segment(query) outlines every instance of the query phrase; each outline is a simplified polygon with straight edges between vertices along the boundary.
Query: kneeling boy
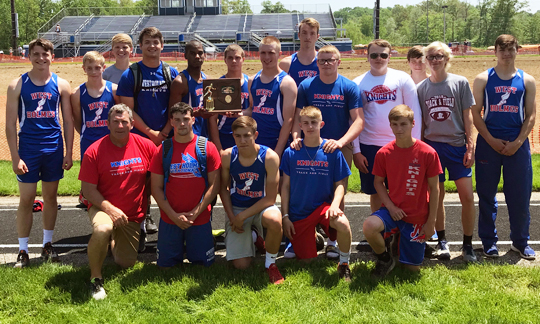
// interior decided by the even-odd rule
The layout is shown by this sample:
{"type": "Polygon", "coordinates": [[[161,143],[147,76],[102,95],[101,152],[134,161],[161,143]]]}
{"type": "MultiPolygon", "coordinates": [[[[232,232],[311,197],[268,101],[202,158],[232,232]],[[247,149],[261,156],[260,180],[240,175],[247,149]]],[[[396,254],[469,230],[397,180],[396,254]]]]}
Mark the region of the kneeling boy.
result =
{"type": "Polygon", "coordinates": [[[414,125],[414,112],[407,105],[398,105],[391,110],[388,117],[392,131],[396,139],[381,148],[376,154],[373,169],[375,179],[374,186],[382,202],[383,206],[366,219],[363,225],[363,230],[365,237],[377,256],[377,262],[372,274],[376,276],[383,277],[389,273],[395,265],[395,261],[386,249],[383,234],[400,231],[399,252],[399,261],[411,270],[418,271],[423,260],[426,237],[430,238],[434,233],[434,226],[436,218],[439,191],[438,186],[438,177],[442,170],[436,151],[422,141],[414,139],[411,134],[414,125]],[[388,188],[383,184],[387,177],[388,188]]]}
{"type": "Polygon", "coordinates": [[[279,176],[279,157],[271,148],[254,143],[258,135],[256,122],[252,117],[242,116],[234,121],[232,125],[232,131],[236,145],[222,152],[222,178],[220,196],[228,218],[226,225],[226,240],[227,260],[232,262],[236,268],[243,269],[248,267],[255,252],[251,229],[254,225],[261,234],[263,226],[268,230],[265,239],[266,251],[266,260],[265,264],[271,283],[280,284],[284,280],[275,264],[282,237],[282,230],[281,213],[275,205],[278,190],[279,176]]]}
{"type": "Polygon", "coordinates": [[[339,276],[345,280],[350,281],[349,259],[352,236],[348,220],[339,207],[344,195],[346,181],[351,172],[341,151],[337,150],[331,153],[326,153],[322,148],[326,141],[320,137],[320,131],[324,124],[321,112],[317,107],[307,106],[300,113],[300,125],[304,135],[301,150],[287,149],[282,157],[281,168],[284,174],[281,194],[283,218],[283,228],[286,236],[290,239],[298,259],[308,259],[317,257],[316,239],[314,235],[315,227],[319,224],[332,240],[337,240],[340,251],[340,259],[338,269],[339,276]]]}

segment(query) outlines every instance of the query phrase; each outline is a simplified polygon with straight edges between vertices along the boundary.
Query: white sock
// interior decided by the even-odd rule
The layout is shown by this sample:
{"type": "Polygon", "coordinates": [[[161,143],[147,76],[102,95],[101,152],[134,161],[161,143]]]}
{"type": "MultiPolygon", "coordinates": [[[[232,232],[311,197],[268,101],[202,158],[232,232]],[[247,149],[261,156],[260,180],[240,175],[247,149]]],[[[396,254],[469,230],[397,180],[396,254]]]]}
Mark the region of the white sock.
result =
{"type": "Polygon", "coordinates": [[[53,236],[54,230],[45,230],[44,228],[43,233],[43,246],[45,246],[45,244],[50,242],[52,243],[53,236]]]}
{"type": "Polygon", "coordinates": [[[28,252],[28,245],[29,237],[26,237],[22,238],[18,238],[19,244],[19,251],[22,250],[24,250],[27,254],[28,252]]]}
{"type": "Polygon", "coordinates": [[[336,242],[335,240],[331,240],[328,236],[327,241],[327,246],[336,246],[336,242]]]}
{"type": "Polygon", "coordinates": [[[273,254],[266,252],[265,264],[265,268],[269,268],[272,264],[276,264],[275,263],[278,253],[273,254]]]}
{"type": "Polygon", "coordinates": [[[350,252],[344,252],[340,251],[340,259],[339,264],[348,263],[349,263],[350,257],[350,252]]]}
{"type": "Polygon", "coordinates": [[[256,232],[252,230],[251,234],[252,234],[253,243],[254,242],[256,242],[257,238],[257,234],[256,232]]]}

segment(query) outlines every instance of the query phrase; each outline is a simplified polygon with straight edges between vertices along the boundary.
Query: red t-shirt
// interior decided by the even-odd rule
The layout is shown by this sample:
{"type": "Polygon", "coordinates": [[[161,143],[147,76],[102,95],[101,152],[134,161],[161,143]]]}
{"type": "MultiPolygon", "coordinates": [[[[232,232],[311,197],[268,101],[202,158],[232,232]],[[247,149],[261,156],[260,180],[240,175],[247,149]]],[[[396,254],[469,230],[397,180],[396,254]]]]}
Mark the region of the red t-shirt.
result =
{"type": "Polygon", "coordinates": [[[125,213],[130,221],[140,223],[144,218],[148,202],[145,192],[146,177],[149,170],[150,162],[157,150],[155,144],[151,141],[138,135],[131,133],[127,145],[121,148],[113,144],[108,135],[93,143],[85,152],[79,175],[79,180],[97,185],[97,189],[105,199],[125,213]]]}
{"type": "Polygon", "coordinates": [[[381,148],[376,155],[372,173],[377,176],[386,177],[388,182],[389,197],[393,203],[407,214],[403,221],[413,224],[424,224],[427,220],[429,212],[429,193],[428,178],[438,176],[442,171],[438,155],[432,147],[417,139],[414,145],[406,149],[398,147],[394,140],[381,148]]]}
{"type": "MultiPolygon", "coordinates": [[[[173,154],[170,169],[169,181],[166,187],[166,194],[167,200],[175,212],[186,212],[190,211],[200,203],[203,194],[206,188],[205,182],[200,170],[196,155],[197,135],[189,143],[178,143],[173,138],[173,154]]],[[[220,168],[221,164],[220,156],[214,144],[208,141],[206,149],[207,153],[207,172],[209,173],[220,168]]],[[[163,166],[163,146],[160,146],[158,152],[154,157],[151,163],[150,170],[153,173],[164,175],[163,166]]],[[[195,220],[193,225],[200,225],[205,224],[210,220],[211,212],[211,207],[209,204],[206,209],[195,220]]],[[[166,223],[173,224],[175,223],[167,216],[165,212],[161,211],[161,217],[166,223]]]]}

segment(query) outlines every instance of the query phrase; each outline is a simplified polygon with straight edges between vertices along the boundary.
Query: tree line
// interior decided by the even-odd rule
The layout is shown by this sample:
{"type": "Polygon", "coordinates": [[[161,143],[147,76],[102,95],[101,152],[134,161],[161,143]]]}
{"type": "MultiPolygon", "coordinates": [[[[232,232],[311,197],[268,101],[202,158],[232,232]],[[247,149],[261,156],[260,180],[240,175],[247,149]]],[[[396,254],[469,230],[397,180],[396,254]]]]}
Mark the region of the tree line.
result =
{"type": "MultiPolygon", "coordinates": [[[[428,0],[415,5],[397,6],[380,9],[380,37],[388,40],[394,44],[421,44],[444,39],[444,16],[446,16],[446,41],[461,41],[467,39],[476,47],[486,47],[492,45],[498,34],[507,33],[515,35],[522,44],[540,44],[540,11],[533,14],[525,11],[529,3],[524,0],[471,0],[477,2],[454,0],[428,0]]],[[[19,44],[26,44],[36,36],[39,29],[63,8],[87,8],[94,7],[105,8],[94,14],[109,15],[119,7],[125,9],[122,14],[139,14],[143,8],[157,7],[157,0],[57,0],[14,0],[19,22],[19,44]]],[[[334,12],[334,18],[342,18],[347,37],[352,39],[354,44],[367,43],[373,39],[373,8],[358,7],[352,8],[347,7],[334,12]]],[[[0,1],[0,49],[7,50],[10,46],[11,32],[10,1],[0,1]]],[[[222,10],[224,14],[245,13],[253,13],[248,0],[222,0],[222,10]]],[[[261,13],[270,13],[291,12],[279,1],[266,0],[261,2],[261,13]]]]}

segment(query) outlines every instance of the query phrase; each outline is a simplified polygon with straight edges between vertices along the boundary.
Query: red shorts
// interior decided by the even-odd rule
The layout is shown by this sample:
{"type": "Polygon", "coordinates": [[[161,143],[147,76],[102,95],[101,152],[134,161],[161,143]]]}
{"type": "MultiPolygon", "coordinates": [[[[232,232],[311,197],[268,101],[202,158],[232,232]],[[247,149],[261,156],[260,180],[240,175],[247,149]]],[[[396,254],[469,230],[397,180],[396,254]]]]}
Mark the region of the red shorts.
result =
{"type": "Polygon", "coordinates": [[[337,232],[336,229],[330,227],[329,218],[325,215],[326,211],[330,208],[330,204],[324,203],[306,218],[293,223],[296,234],[293,235],[293,239],[291,241],[297,259],[308,259],[317,257],[317,253],[315,231],[315,226],[320,225],[321,227],[331,240],[336,240],[337,236],[337,232]]]}

